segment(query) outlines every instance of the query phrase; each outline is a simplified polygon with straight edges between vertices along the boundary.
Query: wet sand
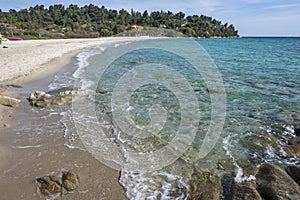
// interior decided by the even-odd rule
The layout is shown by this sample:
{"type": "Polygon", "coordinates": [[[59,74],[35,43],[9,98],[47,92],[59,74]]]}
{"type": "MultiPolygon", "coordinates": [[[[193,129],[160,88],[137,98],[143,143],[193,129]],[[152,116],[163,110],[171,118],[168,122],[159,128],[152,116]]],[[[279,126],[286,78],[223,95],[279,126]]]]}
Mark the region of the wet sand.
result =
{"type": "MultiPolygon", "coordinates": [[[[22,88],[15,88],[1,89],[0,93],[19,98],[21,102],[18,108],[13,108],[0,105],[0,188],[1,198],[8,199],[22,199],[29,200],[42,199],[41,195],[37,192],[37,188],[35,182],[36,178],[58,173],[62,171],[70,170],[78,174],[80,184],[78,188],[71,193],[64,196],[63,199],[108,199],[112,200],[117,199],[126,199],[123,188],[118,184],[119,172],[106,166],[98,161],[87,152],[81,150],[68,148],[65,146],[64,127],[59,121],[55,121],[60,117],[54,115],[52,119],[45,119],[43,111],[31,112],[32,108],[26,99],[30,92],[37,90],[46,90],[55,73],[63,69],[81,49],[96,46],[124,42],[129,40],[112,38],[106,42],[92,43],[81,48],[70,50],[41,64],[36,63],[36,67],[25,70],[25,73],[12,75],[13,80],[9,80],[11,76],[4,77],[4,75],[0,78],[7,81],[0,83],[1,85],[12,84],[20,84],[22,88]],[[47,124],[48,120],[56,122],[55,129],[35,130],[33,128],[35,124],[47,124]]],[[[16,58],[18,63],[21,61],[16,58]]],[[[1,71],[6,70],[2,67],[1,71]]],[[[133,41],[132,37],[129,41],[133,41]]]]}

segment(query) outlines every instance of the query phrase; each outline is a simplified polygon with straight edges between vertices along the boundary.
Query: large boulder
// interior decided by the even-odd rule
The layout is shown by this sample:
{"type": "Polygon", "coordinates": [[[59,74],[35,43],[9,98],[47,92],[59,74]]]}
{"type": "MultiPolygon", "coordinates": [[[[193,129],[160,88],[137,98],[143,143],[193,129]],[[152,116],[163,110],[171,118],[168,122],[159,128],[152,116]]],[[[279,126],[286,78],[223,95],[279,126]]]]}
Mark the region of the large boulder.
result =
{"type": "Polygon", "coordinates": [[[263,163],[260,167],[256,175],[256,178],[257,188],[260,193],[264,199],[277,200],[293,200],[300,199],[300,188],[298,184],[283,170],[279,167],[268,163],[263,163]]]}
{"type": "Polygon", "coordinates": [[[262,200],[261,196],[260,195],[256,189],[256,185],[255,182],[244,182],[238,183],[234,181],[233,180],[231,187],[231,191],[228,200],[250,200],[248,199],[255,200],[262,200]]]}
{"type": "Polygon", "coordinates": [[[0,104],[6,106],[14,107],[18,107],[19,105],[20,100],[19,100],[15,98],[4,96],[0,95],[0,104]]]}
{"type": "Polygon", "coordinates": [[[300,166],[290,165],[291,166],[287,166],[286,169],[287,172],[294,181],[300,185],[300,166]]]}

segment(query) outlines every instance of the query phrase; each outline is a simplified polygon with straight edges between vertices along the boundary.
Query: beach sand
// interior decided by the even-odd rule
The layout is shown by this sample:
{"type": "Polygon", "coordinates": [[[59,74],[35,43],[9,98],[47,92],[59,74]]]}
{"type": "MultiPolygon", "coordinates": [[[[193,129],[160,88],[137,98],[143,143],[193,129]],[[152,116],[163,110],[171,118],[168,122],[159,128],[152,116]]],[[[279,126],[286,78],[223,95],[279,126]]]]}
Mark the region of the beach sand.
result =
{"type": "Polygon", "coordinates": [[[48,83],[46,77],[52,76],[68,64],[75,55],[83,49],[105,45],[112,45],[116,43],[127,42],[148,39],[141,37],[133,38],[118,37],[114,38],[86,39],[39,40],[31,41],[9,41],[2,44],[0,50],[1,59],[0,60],[0,94],[20,98],[23,94],[23,98],[18,109],[0,105],[0,188],[1,198],[8,199],[40,199],[35,182],[36,178],[52,174],[56,174],[64,170],[71,170],[78,174],[80,183],[79,187],[73,192],[64,196],[63,199],[126,199],[123,188],[118,184],[119,172],[104,165],[91,156],[88,152],[76,149],[70,149],[65,146],[64,133],[63,129],[57,130],[57,134],[52,134],[42,139],[47,141],[43,142],[44,146],[31,146],[34,142],[28,141],[30,145],[24,144],[19,144],[23,137],[28,137],[28,135],[14,132],[14,127],[18,123],[34,123],[26,120],[26,116],[30,107],[24,96],[33,89],[46,87],[48,83]],[[24,88],[16,89],[3,86],[10,84],[28,84],[24,88]],[[6,45],[9,48],[1,48],[6,45]]]}

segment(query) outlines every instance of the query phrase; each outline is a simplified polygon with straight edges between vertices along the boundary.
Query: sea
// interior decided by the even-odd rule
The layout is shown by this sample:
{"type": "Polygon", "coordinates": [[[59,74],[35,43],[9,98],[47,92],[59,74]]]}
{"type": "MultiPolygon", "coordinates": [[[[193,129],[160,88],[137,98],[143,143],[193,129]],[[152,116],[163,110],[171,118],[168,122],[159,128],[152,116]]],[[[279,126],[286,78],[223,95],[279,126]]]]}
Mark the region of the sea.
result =
{"type": "MultiPolygon", "coordinates": [[[[257,167],[264,162],[300,165],[300,160],[295,157],[287,155],[284,149],[290,139],[295,137],[294,124],[300,122],[300,38],[274,38],[246,37],[242,38],[219,38],[205,39],[177,38],[148,40],[87,49],[78,54],[68,70],[59,72],[48,86],[48,92],[67,89],[82,90],[85,94],[68,106],[48,108],[44,110],[45,124],[33,124],[36,130],[53,127],[51,116],[59,114],[59,120],[64,126],[65,147],[89,152],[100,162],[110,167],[121,171],[119,182],[126,190],[126,196],[130,199],[187,199],[191,194],[190,181],[195,174],[208,173],[212,175],[216,183],[221,181],[225,175],[237,182],[254,180],[257,167]]],[[[38,112],[36,108],[31,112],[38,112]]]]}

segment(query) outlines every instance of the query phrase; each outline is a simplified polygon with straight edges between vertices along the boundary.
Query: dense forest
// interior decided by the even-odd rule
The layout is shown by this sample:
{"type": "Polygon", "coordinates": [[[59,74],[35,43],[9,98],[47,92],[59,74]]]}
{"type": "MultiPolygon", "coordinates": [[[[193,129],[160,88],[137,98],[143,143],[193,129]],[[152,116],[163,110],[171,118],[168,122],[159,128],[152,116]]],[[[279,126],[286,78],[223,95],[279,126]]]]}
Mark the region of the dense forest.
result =
{"type": "Polygon", "coordinates": [[[149,13],[147,11],[141,12],[132,10],[129,12],[123,9],[119,11],[105,8],[104,6],[100,7],[91,4],[82,7],[72,4],[67,7],[60,5],[52,5],[47,8],[43,5],[37,5],[28,9],[22,9],[18,11],[12,9],[7,12],[0,11],[0,33],[8,37],[21,37],[25,39],[46,38],[68,38],[91,37],[96,37],[117,35],[122,32],[137,29],[143,29],[149,27],[155,27],[166,30],[167,29],[176,31],[190,37],[238,37],[238,32],[233,25],[223,24],[219,21],[210,17],[202,15],[185,16],[185,13],[179,12],[175,14],[171,12],[157,11],[149,13]]]}

